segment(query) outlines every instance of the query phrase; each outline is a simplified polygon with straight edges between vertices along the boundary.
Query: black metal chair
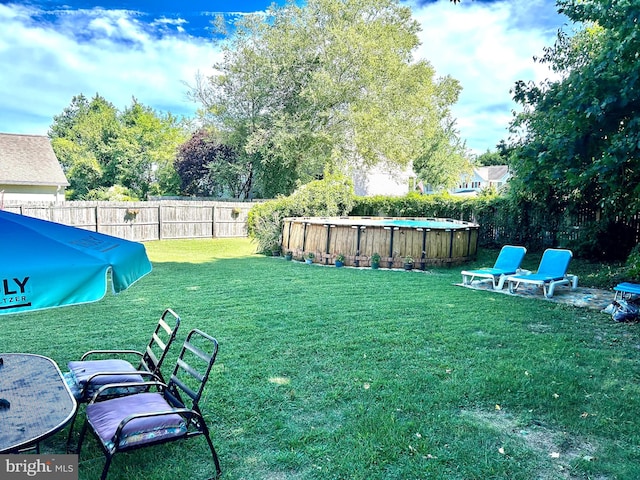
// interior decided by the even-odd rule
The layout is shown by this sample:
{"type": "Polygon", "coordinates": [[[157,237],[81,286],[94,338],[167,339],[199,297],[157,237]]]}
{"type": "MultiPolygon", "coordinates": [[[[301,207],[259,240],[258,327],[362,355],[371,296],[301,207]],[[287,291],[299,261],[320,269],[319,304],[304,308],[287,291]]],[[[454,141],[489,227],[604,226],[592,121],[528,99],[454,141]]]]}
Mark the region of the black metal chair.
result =
{"type": "Polygon", "coordinates": [[[86,407],[86,419],[80,434],[77,451],[80,454],[86,432],[90,429],[99,442],[105,454],[106,459],[101,478],[105,480],[112,460],[116,453],[188,438],[201,435],[205,437],[211,451],[216,472],[216,477],[221,474],[220,464],[205,421],[199,407],[200,400],[218,351],[218,344],[215,338],[197,329],[193,329],[189,333],[183,345],[169,382],[165,384],[157,381],[139,383],[146,391],[125,396],[111,397],[109,390],[129,386],[124,383],[102,386],[86,407]]]}
{"type": "MultiPolygon", "coordinates": [[[[92,350],[83,354],[80,360],[68,362],[69,372],[65,373],[65,380],[73,394],[79,404],[88,403],[102,385],[117,383],[137,383],[153,379],[165,381],[160,370],[171,345],[175,339],[181,319],[172,309],[168,308],[163,313],[158,321],[149,341],[144,351],[128,350],[92,350]],[[126,359],[139,359],[136,365],[126,359]]],[[[111,395],[116,396],[140,391],[140,387],[124,386],[117,390],[111,390],[111,395]]],[[[70,447],[75,421],[75,415],[70,425],[67,441],[67,451],[70,447]]]]}

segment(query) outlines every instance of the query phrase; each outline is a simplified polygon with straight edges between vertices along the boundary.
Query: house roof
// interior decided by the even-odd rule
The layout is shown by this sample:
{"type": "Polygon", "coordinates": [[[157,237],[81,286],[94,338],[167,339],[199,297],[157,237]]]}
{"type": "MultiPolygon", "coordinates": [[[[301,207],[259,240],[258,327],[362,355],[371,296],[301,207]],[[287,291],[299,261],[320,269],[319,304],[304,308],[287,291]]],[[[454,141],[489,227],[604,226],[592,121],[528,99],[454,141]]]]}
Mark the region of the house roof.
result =
{"type": "Polygon", "coordinates": [[[508,166],[504,165],[495,165],[493,166],[485,166],[476,168],[477,175],[481,177],[484,181],[498,181],[503,180],[509,171],[508,166]]]}
{"type": "Polygon", "coordinates": [[[28,135],[0,133],[0,184],[9,185],[35,185],[58,186],[68,186],[69,184],[47,136],[37,135],[28,135]]]}

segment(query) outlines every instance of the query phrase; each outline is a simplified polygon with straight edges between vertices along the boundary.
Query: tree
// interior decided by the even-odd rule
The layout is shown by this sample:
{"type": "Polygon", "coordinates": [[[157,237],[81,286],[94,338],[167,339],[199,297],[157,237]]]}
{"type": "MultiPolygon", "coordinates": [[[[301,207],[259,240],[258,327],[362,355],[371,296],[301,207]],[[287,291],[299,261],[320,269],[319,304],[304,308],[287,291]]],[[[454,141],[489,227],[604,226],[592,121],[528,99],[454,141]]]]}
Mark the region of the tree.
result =
{"type": "Polygon", "coordinates": [[[199,130],[180,147],[175,162],[175,168],[181,180],[181,191],[186,195],[210,196],[240,198],[248,198],[250,191],[252,172],[252,165],[244,162],[242,157],[230,146],[220,143],[215,132],[204,128],[199,130]]]}
{"type": "Polygon", "coordinates": [[[512,165],[517,176],[511,187],[516,187],[519,194],[547,207],[549,215],[559,216],[565,209],[600,209],[606,218],[624,217],[640,210],[640,57],[640,34],[638,28],[639,4],[633,0],[560,0],[558,10],[583,27],[573,36],[561,31],[554,46],[546,49],[540,61],[548,64],[561,78],[538,85],[517,82],[513,98],[523,106],[523,112],[516,117],[511,126],[512,132],[516,134],[516,149],[512,165]]]}
{"type": "Polygon", "coordinates": [[[225,135],[224,140],[252,157],[258,191],[265,196],[290,193],[298,184],[322,177],[325,171],[344,171],[385,161],[404,166],[423,155],[432,145],[425,145],[425,139],[439,139],[439,132],[448,118],[450,105],[457,100],[460,88],[458,82],[448,77],[436,78],[433,67],[425,60],[415,61],[413,55],[418,43],[419,24],[411,17],[411,8],[402,6],[395,0],[309,0],[303,7],[290,0],[282,7],[274,6],[264,15],[247,15],[238,21],[234,35],[226,39],[223,45],[223,60],[214,66],[218,74],[208,78],[198,78],[191,94],[203,105],[208,119],[225,135]]]}
{"type": "Polygon", "coordinates": [[[169,113],[165,114],[159,114],[149,107],[145,107],[134,98],[130,107],[126,108],[120,117],[120,121],[123,126],[122,147],[123,155],[120,162],[122,174],[120,180],[122,185],[129,188],[138,194],[140,198],[146,198],[150,194],[165,194],[174,195],[178,193],[179,180],[173,165],[176,155],[178,146],[184,142],[187,136],[178,119],[169,113]]]}
{"type": "Polygon", "coordinates": [[[481,154],[476,160],[476,163],[483,166],[502,165],[510,165],[510,157],[513,152],[514,148],[506,143],[503,139],[496,146],[496,150],[493,151],[488,149],[485,153],[481,154]]]}
{"type": "MultiPolygon", "coordinates": [[[[73,97],[69,106],[65,108],[61,114],[54,117],[54,121],[49,130],[49,137],[53,139],[60,138],[66,138],[72,142],[80,139],[73,135],[74,127],[80,118],[86,116],[89,110],[89,100],[82,94],[73,97]]],[[[64,162],[64,158],[60,158],[62,165],[68,167],[64,162]]]]}
{"type": "Polygon", "coordinates": [[[477,165],[486,166],[504,165],[505,161],[501,155],[496,151],[492,151],[488,149],[486,152],[478,156],[476,160],[477,165]]]}
{"type": "Polygon", "coordinates": [[[136,198],[146,198],[150,194],[176,194],[178,183],[173,164],[177,146],[185,140],[185,131],[180,122],[170,114],[161,115],[133,99],[131,106],[121,113],[116,107],[98,94],[89,101],[83,94],[73,97],[70,105],[59,115],[55,116],[49,132],[54,150],[64,169],[70,184],[69,195],[72,199],[104,196],[110,187],[118,185],[130,190],[136,198]],[[101,190],[95,194],[91,194],[95,190],[101,190]]]}
{"type": "Polygon", "coordinates": [[[455,122],[450,118],[444,127],[437,130],[429,137],[425,137],[423,154],[414,161],[413,166],[418,178],[425,184],[429,184],[437,188],[448,189],[456,187],[460,182],[461,174],[472,174],[472,166],[467,156],[466,144],[459,138],[458,133],[454,128],[455,122]]]}
{"type": "Polygon", "coordinates": [[[49,131],[53,149],[65,172],[70,184],[69,194],[71,198],[82,198],[93,189],[114,184],[116,179],[112,159],[112,149],[119,132],[119,127],[116,108],[104,98],[98,95],[89,101],[83,94],[73,97],[70,105],[64,109],[60,115],[55,116],[49,131]]]}

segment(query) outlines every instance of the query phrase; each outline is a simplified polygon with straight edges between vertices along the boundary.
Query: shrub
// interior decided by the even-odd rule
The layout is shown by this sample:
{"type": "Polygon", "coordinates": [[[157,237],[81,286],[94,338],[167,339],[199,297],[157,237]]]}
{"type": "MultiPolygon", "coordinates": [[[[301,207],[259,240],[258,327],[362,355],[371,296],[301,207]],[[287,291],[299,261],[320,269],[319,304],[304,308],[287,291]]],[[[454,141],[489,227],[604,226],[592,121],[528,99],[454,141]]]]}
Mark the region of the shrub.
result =
{"type": "Polygon", "coordinates": [[[628,257],[626,262],[627,274],[630,280],[636,280],[640,279],[640,244],[637,244],[632,250],[628,257]]]}
{"type": "Polygon", "coordinates": [[[399,197],[389,197],[380,195],[369,197],[356,197],[351,215],[366,216],[432,217],[449,218],[470,221],[474,211],[475,199],[455,197],[446,193],[434,195],[421,195],[416,192],[412,192],[405,196],[399,197]]]}
{"type": "Polygon", "coordinates": [[[458,197],[449,194],[423,195],[413,192],[401,197],[376,196],[370,197],[354,197],[352,182],[342,176],[329,175],[323,180],[315,181],[298,188],[290,197],[282,197],[254,206],[249,213],[248,226],[250,237],[257,240],[259,252],[268,252],[273,243],[279,243],[284,217],[349,215],[356,216],[436,217],[475,222],[480,225],[478,243],[480,247],[497,248],[505,244],[524,245],[531,252],[540,252],[549,247],[563,247],[571,249],[576,257],[612,261],[624,262],[636,241],[636,231],[632,224],[622,220],[599,219],[594,212],[567,211],[553,213],[534,199],[512,195],[496,196],[489,192],[476,198],[458,197]]]}
{"type": "Polygon", "coordinates": [[[255,205],[249,210],[247,220],[249,237],[253,239],[257,244],[257,251],[261,253],[270,253],[274,244],[280,244],[280,240],[282,225],[282,220],[289,214],[288,198],[282,197],[255,205]]]}
{"type": "Polygon", "coordinates": [[[636,249],[634,240],[635,236],[635,232],[633,228],[619,221],[610,221],[605,220],[597,222],[592,222],[587,224],[581,228],[581,235],[575,240],[570,243],[569,247],[573,249],[576,255],[597,260],[612,261],[623,261],[627,258],[631,257],[636,249]]]}
{"type": "Polygon", "coordinates": [[[271,251],[272,245],[281,243],[281,234],[284,218],[302,216],[339,216],[349,214],[353,207],[354,197],[353,182],[345,177],[337,175],[327,175],[325,179],[311,182],[300,187],[290,197],[279,197],[254,206],[248,213],[248,234],[257,244],[257,250],[262,253],[267,253],[271,251]]]}
{"type": "Polygon", "coordinates": [[[100,187],[86,193],[82,198],[83,200],[114,201],[137,201],[139,200],[132,191],[133,190],[120,185],[115,185],[110,187],[100,187]]]}

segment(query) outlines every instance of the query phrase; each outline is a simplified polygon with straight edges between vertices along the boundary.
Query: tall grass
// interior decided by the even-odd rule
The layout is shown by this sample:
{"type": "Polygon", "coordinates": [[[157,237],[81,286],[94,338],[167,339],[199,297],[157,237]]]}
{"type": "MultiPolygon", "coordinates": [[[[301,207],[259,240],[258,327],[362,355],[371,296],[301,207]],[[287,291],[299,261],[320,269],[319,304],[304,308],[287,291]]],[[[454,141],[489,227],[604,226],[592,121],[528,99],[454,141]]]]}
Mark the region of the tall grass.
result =
{"type": "MultiPolygon", "coordinates": [[[[640,408],[638,324],[614,324],[608,315],[545,301],[460,288],[460,268],[413,272],[324,267],[256,255],[247,239],[151,242],[146,246],[154,265],[153,272],[126,291],[93,304],[3,317],[2,350],[38,353],[52,357],[61,367],[87,350],[100,347],[142,348],[163,308],[171,307],[183,317],[179,340],[194,326],[213,334],[220,341],[220,354],[201,404],[221,460],[225,479],[633,479],[640,478],[640,408]]],[[[215,472],[203,438],[136,451],[115,457],[109,479],[207,479],[215,472]]],[[[80,480],[97,479],[104,461],[95,441],[88,441],[81,455],[80,480]]],[[[42,451],[63,451],[64,432],[46,440],[42,451]]],[[[497,252],[489,252],[475,266],[492,262],[497,252]]],[[[175,359],[176,347],[165,365],[167,371],[175,359]]]]}

